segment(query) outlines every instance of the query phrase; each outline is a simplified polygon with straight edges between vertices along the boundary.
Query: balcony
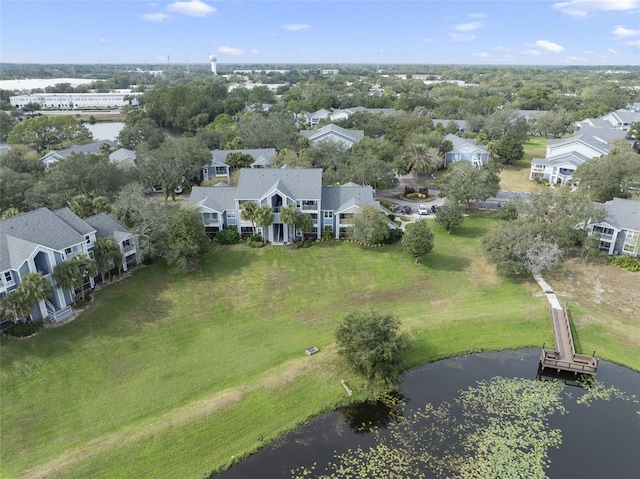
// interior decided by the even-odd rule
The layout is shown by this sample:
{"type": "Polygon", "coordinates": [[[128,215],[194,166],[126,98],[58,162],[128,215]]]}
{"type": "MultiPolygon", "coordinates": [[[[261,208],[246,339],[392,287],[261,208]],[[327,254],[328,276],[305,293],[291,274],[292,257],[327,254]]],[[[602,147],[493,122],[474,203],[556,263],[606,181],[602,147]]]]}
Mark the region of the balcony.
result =
{"type": "Polygon", "coordinates": [[[219,220],[217,219],[204,219],[203,222],[205,227],[210,227],[219,226],[219,220]]]}
{"type": "Polygon", "coordinates": [[[124,254],[127,255],[136,251],[135,245],[130,244],[128,245],[123,246],[124,254]]]}
{"type": "Polygon", "coordinates": [[[317,204],[304,204],[301,206],[301,210],[304,211],[317,211],[318,207],[317,204]]]}

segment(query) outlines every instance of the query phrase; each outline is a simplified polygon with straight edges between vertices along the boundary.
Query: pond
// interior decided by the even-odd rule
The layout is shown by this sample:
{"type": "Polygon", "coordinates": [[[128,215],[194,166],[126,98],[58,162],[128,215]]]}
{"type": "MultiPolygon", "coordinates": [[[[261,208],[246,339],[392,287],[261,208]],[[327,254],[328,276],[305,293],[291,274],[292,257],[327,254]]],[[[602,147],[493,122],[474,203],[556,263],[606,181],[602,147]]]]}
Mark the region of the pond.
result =
{"type": "Polygon", "coordinates": [[[92,133],[94,140],[110,140],[115,141],[120,132],[125,125],[125,122],[99,122],[92,124],[85,122],[84,126],[88,128],[91,133],[92,133]]]}
{"type": "MultiPolygon", "coordinates": [[[[561,442],[558,448],[552,447],[547,450],[550,466],[543,471],[550,477],[593,479],[607,477],[629,478],[638,476],[640,469],[640,405],[632,396],[640,397],[640,373],[601,360],[597,377],[598,382],[607,387],[613,387],[624,393],[624,398],[611,397],[607,400],[595,400],[579,405],[579,399],[586,399],[585,390],[567,383],[561,391],[561,402],[566,410],[565,414],[554,413],[548,416],[549,427],[560,430],[561,442]]],[[[326,414],[292,432],[226,471],[211,477],[218,479],[237,479],[249,477],[292,477],[292,471],[302,467],[309,469],[317,462],[316,473],[323,473],[327,464],[336,461],[336,455],[358,447],[365,449],[376,446],[377,435],[369,431],[359,431],[357,425],[371,421],[383,427],[395,421],[388,414],[390,409],[381,403],[362,406],[356,405],[326,414]]],[[[405,376],[398,394],[407,403],[401,415],[407,416],[429,403],[435,406],[453,402],[460,392],[495,377],[537,380],[539,349],[522,350],[472,354],[436,362],[408,372],[405,376]]]]}
{"type": "MultiPolygon", "coordinates": [[[[123,122],[99,122],[92,124],[85,122],[83,125],[88,128],[95,140],[109,140],[116,141],[119,134],[126,124],[123,122]]],[[[182,136],[182,132],[176,129],[162,128],[162,132],[171,139],[177,140],[182,136]]]]}

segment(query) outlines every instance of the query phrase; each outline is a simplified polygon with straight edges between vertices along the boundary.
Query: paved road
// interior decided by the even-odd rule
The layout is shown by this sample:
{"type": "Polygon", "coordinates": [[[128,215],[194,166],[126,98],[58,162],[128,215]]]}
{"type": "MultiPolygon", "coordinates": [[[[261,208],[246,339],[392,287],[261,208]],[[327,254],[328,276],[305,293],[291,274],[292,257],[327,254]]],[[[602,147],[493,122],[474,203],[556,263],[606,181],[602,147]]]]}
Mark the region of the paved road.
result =
{"type": "Polygon", "coordinates": [[[439,197],[438,190],[429,186],[429,194],[432,199],[420,201],[413,201],[403,200],[400,196],[404,191],[406,186],[410,186],[416,188],[422,187],[423,186],[416,183],[412,175],[407,175],[398,177],[398,184],[394,187],[386,189],[382,189],[376,190],[376,199],[388,201],[398,206],[407,206],[411,207],[413,216],[418,217],[417,208],[419,204],[424,204],[429,208],[433,205],[439,206],[443,204],[444,199],[439,197]]]}

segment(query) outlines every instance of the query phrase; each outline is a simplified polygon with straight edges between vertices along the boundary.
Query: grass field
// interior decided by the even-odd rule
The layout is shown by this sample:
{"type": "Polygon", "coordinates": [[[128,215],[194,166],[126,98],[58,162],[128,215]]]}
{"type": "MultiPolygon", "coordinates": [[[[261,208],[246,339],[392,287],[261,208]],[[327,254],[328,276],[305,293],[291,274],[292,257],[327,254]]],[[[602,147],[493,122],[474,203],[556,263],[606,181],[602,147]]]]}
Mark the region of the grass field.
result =
{"type": "Polygon", "coordinates": [[[524,143],[524,149],[525,155],[523,159],[505,166],[500,175],[501,180],[500,184],[500,188],[504,190],[516,191],[537,192],[549,191],[547,187],[529,180],[529,175],[532,158],[544,158],[548,139],[543,137],[531,137],[524,143]]]}
{"type": "MultiPolygon", "coordinates": [[[[483,350],[539,346],[553,340],[545,301],[532,281],[519,283],[500,279],[482,257],[479,240],[493,224],[492,218],[482,214],[468,218],[451,236],[436,228],[436,249],[417,265],[395,245],[372,250],[344,242],[318,243],[307,249],[228,247],[212,247],[197,275],[172,275],[161,265],[141,268],[128,279],[101,289],[87,311],[72,322],[24,340],[4,339],[0,347],[1,434],[0,471],[1,478],[198,478],[230,464],[259,447],[259,434],[268,442],[309,418],[349,400],[339,381],[345,379],[358,398],[366,391],[360,379],[344,369],[335,352],[334,326],[352,310],[373,308],[396,315],[412,342],[405,366],[409,367],[461,353],[483,350]],[[303,351],[308,346],[318,346],[321,352],[309,357],[303,351]]],[[[601,320],[595,333],[583,333],[582,324],[576,325],[582,343],[589,349],[600,334],[612,347],[598,348],[601,355],[640,370],[637,354],[638,323],[632,337],[614,333],[617,325],[601,320]]]]}

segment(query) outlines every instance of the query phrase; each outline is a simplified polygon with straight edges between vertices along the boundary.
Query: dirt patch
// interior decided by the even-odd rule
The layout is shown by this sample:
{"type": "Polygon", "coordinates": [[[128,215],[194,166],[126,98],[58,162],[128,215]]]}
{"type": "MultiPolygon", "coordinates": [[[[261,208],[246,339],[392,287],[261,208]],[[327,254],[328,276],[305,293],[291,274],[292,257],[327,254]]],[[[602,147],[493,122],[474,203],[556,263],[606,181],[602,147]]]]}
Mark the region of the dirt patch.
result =
{"type": "Polygon", "coordinates": [[[620,332],[620,337],[629,344],[640,346],[640,272],[631,273],[611,264],[595,264],[574,258],[566,261],[558,268],[544,275],[546,280],[552,285],[555,290],[566,292],[566,299],[571,307],[572,303],[580,307],[582,314],[573,314],[573,319],[577,325],[585,325],[597,323],[605,324],[613,332],[620,332]]]}

